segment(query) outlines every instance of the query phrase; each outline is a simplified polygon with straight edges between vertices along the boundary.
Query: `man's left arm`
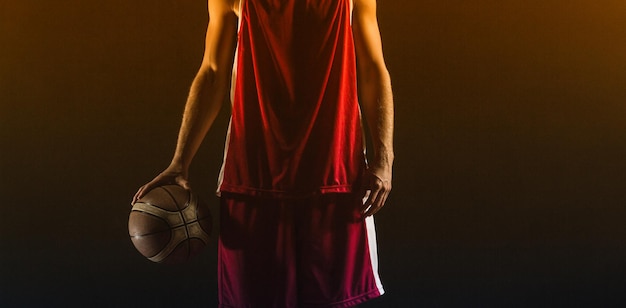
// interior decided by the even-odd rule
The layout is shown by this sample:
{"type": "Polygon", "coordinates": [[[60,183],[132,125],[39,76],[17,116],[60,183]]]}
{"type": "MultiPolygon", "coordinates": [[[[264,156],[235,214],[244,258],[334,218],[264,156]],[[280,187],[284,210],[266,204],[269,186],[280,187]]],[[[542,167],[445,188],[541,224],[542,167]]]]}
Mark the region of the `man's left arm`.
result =
{"type": "Polygon", "coordinates": [[[391,188],[392,174],[392,167],[394,158],[393,145],[394,108],[390,77],[384,60],[380,33],[377,20],[376,7],[376,0],[354,0],[353,19],[353,30],[357,59],[358,80],[360,95],[360,103],[370,131],[374,154],[364,179],[365,190],[367,195],[362,212],[366,216],[372,215],[379,211],[384,205],[391,188]]]}

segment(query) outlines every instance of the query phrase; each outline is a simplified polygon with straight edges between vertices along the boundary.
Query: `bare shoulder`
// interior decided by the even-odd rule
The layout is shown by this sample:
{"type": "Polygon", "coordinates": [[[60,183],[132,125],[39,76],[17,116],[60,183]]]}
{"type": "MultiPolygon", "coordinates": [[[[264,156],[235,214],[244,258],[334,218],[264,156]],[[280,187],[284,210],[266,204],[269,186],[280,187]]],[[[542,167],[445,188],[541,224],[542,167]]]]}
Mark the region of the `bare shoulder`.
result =
{"type": "Polygon", "coordinates": [[[241,2],[245,0],[230,0],[231,3],[230,4],[231,8],[236,15],[239,16],[240,14],[240,12],[241,2]]]}
{"type": "Polygon", "coordinates": [[[376,0],[351,0],[353,6],[356,7],[363,9],[370,8],[368,9],[374,8],[375,10],[376,4],[376,0]]]}
{"type": "Polygon", "coordinates": [[[376,0],[352,0],[353,12],[354,18],[357,23],[372,23],[372,22],[376,23],[377,7],[376,9],[377,4],[376,0]]]}
{"type": "Polygon", "coordinates": [[[229,13],[233,13],[237,15],[239,15],[240,2],[244,0],[208,0],[208,4],[209,12],[213,11],[214,12],[229,13]]]}

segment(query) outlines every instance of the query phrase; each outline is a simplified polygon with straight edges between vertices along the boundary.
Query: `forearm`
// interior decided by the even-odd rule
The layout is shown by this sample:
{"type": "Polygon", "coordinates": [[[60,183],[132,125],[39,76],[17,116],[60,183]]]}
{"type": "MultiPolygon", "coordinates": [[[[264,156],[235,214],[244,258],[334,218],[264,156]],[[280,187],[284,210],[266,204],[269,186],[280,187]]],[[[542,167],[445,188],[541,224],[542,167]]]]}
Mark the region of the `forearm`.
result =
{"type": "Polygon", "coordinates": [[[393,98],[390,77],[385,67],[379,68],[372,68],[368,71],[361,74],[362,78],[359,83],[361,89],[361,103],[363,110],[370,132],[374,155],[374,159],[373,163],[378,167],[391,168],[394,159],[393,142],[394,120],[394,113],[393,98]]]}
{"type": "Polygon", "coordinates": [[[224,101],[230,87],[232,68],[235,50],[237,33],[237,17],[233,0],[209,0],[207,4],[210,17],[205,38],[205,48],[202,63],[199,70],[192,83],[186,104],[179,132],[175,153],[169,166],[152,180],[141,187],[133,198],[132,204],[143,197],[145,193],[160,185],[167,184],[176,184],[189,190],[188,170],[192,160],[209,129],[212,125],[224,101]]]}
{"type": "Polygon", "coordinates": [[[208,69],[201,69],[196,76],[192,84],[186,104],[182,122],[180,129],[175,153],[170,166],[186,172],[202,141],[213,123],[222,105],[227,93],[228,86],[226,78],[219,78],[215,71],[208,69]]]}

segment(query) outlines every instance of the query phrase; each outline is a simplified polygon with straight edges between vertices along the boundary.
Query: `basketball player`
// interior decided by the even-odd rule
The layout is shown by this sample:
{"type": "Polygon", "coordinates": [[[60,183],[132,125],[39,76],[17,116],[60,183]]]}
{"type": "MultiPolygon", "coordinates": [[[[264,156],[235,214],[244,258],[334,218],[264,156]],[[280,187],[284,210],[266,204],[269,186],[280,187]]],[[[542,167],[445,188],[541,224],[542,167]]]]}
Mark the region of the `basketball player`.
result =
{"type": "Polygon", "coordinates": [[[230,90],[232,111],[218,191],[220,198],[220,233],[218,247],[218,278],[220,307],[350,307],[379,296],[384,292],[378,276],[373,215],[383,207],[391,188],[393,153],[392,144],[393,108],[390,78],[384,62],[374,0],[208,0],[209,20],[203,62],[191,86],[174,156],[169,167],[137,191],[133,202],[158,185],[175,183],[189,190],[188,169],[192,159],[230,90]],[[371,131],[373,149],[372,162],[366,163],[361,125],[361,109],[371,131]]]}

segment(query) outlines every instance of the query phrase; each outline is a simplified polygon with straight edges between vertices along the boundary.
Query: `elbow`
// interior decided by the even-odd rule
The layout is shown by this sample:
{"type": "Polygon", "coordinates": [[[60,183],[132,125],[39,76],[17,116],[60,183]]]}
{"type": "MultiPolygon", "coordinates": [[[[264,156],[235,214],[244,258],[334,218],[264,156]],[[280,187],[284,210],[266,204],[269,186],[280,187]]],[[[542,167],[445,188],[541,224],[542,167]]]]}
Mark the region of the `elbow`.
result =
{"type": "Polygon", "coordinates": [[[229,75],[221,70],[220,70],[214,66],[210,65],[202,65],[197,74],[196,79],[200,82],[205,86],[210,87],[227,87],[229,80],[229,75]]]}
{"type": "Polygon", "coordinates": [[[197,74],[197,76],[203,78],[201,79],[210,80],[214,80],[218,77],[218,72],[217,68],[211,65],[202,65],[199,70],[197,74]]]}
{"type": "Polygon", "coordinates": [[[381,83],[385,83],[390,82],[390,75],[388,69],[384,63],[377,63],[373,62],[359,66],[359,78],[363,84],[381,83]]]}

